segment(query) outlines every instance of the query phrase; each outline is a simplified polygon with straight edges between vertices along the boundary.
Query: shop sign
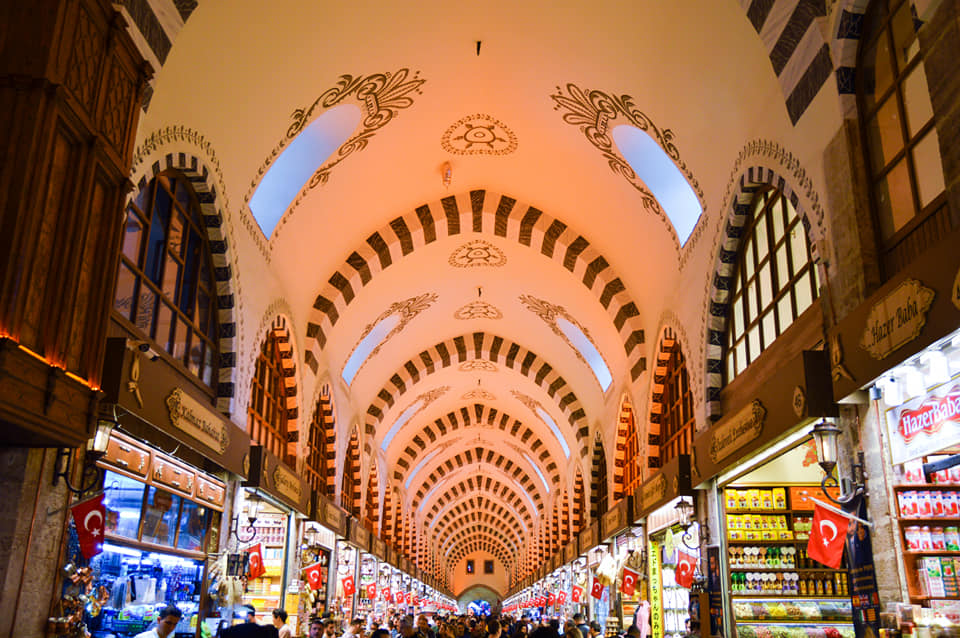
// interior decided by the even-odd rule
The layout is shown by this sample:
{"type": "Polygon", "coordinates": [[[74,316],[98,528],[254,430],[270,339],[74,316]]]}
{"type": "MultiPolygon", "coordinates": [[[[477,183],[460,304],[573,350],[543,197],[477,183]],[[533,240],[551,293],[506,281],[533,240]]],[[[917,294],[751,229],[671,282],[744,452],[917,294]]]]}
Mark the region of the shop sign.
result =
{"type": "Polygon", "coordinates": [[[891,456],[894,464],[898,464],[933,453],[960,442],[960,384],[956,384],[942,395],[931,394],[927,396],[913,399],[899,407],[888,412],[888,426],[891,431],[891,456]]]}
{"type": "Polygon", "coordinates": [[[583,552],[589,551],[591,549],[596,545],[596,536],[594,527],[590,526],[583,531],[580,535],[580,546],[583,552]]]}
{"type": "Polygon", "coordinates": [[[299,503],[301,499],[301,485],[300,478],[293,472],[282,464],[278,464],[274,470],[272,478],[274,486],[278,493],[285,497],[290,501],[294,503],[299,503]]]}
{"type": "Polygon", "coordinates": [[[650,541],[648,549],[648,561],[650,609],[650,616],[651,638],[663,638],[663,620],[660,551],[659,543],[655,541],[650,541]]]}
{"type": "Polygon", "coordinates": [[[323,500],[323,517],[328,526],[332,528],[336,532],[342,536],[345,532],[344,514],[335,504],[327,500],[323,500]]]}
{"type": "Polygon", "coordinates": [[[760,436],[767,411],[758,399],[754,399],[751,403],[747,405],[723,424],[713,428],[709,451],[711,459],[715,464],[720,462],[734,452],[760,436]]]}
{"type": "Polygon", "coordinates": [[[222,454],[226,451],[229,444],[229,435],[226,424],[219,417],[179,387],[174,389],[165,401],[168,409],[170,423],[176,428],[196,439],[208,447],[222,454]]]}
{"type": "Polygon", "coordinates": [[[660,502],[666,497],[667,487],[667,478],[661,471],[656,477],[642,485],[642,506],[643,510],[647,510],[655,504],[660,502]]]}
{"type": "Polygon", "coordinates": [[[926,316],[935,296],[935,291],[924,286],[916,279],[907,279],[876,303],[870,310],[860,342],[860,346],[876,359],[881,360],[918,336],[926,322],[926,316]]]}
{"type": "Polygon", "coordinates": [[[628,500],[630,497],[625,496],[601,517],[601,522],[602,536],[607,539],[628,525],[628,500]]]}

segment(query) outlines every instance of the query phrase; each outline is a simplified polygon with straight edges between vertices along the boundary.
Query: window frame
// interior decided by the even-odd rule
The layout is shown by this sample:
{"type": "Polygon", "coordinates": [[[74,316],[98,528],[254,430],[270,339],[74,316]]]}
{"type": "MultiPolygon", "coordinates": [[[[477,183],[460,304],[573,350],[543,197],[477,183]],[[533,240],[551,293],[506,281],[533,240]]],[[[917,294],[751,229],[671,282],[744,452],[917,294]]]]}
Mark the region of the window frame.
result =
{"type": "Polygon", "coordinates": [[[695,418],[693,396],[686,364],[688,360],[683,354],[679,341],[675,340],[668,350],[669,356],[666,367],[666,374],[663,385],[662,408],[660,426],[660,443],[659,447],[660,467],[664,467],[668,461],[682,454],[689,454],[693,444],[693,434],[695,427],[695,418]]]}
{"type": "Polygon", "coordinates": [[[247,432],[253,441],[267,449],[280,459],[286,461],[286,446],[288,441],[289,423],[286,406],[286,397],[282,361],[275,331],[270,330],[261,345],[251,381],[251,394],[247,409],[247,432]],[[264,410],[265,406],[273,411],[269,414],[264,410]]]}

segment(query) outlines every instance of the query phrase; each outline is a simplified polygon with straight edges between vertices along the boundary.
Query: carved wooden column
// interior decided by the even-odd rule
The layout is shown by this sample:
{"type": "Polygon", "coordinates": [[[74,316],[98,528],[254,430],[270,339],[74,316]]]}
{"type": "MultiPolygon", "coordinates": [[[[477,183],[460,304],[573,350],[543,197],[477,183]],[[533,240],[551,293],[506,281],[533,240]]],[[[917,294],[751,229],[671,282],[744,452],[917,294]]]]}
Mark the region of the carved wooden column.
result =
{"type": "Polygon", "coordinates": [[[86,439],[98,388],[105,336],[117,269],[123,205],[142,95],[149,71],[125,29],[123,20],[108,0],[33,0],[3,3],[0,9],[0,204],[0,418],[1,444],[29,446],[80,446],[86,439]]]}

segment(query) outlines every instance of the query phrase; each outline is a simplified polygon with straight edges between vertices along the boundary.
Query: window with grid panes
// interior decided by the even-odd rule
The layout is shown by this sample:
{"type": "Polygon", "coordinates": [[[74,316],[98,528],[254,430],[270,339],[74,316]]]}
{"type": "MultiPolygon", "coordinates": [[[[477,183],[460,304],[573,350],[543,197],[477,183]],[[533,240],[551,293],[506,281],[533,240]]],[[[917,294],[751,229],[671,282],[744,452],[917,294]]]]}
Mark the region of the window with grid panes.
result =
{"type": "Polygon", "coordinates": [[[327,480],[328,472],[328,457],[329,445],[327,439],[327,430],[322,408],[323,404],[318,402],[309,430],[307,461],[305,465],[308,481],[313,489],[325,495],[328,494],[327,480]]]}
{"type": "Polygon", "coordinates": [[[751,208],[750,219],[746,222],[730,298],[725,355],[725,373],[727,384],[753,361],[809,307],[818,296],[819,284],[816,269],[811,260],[809,243],[799,215],[787,198],[778,190],[769,189],[756,192],[751,208]]]}
{"type": "Polygon", "coordinates": [[[356,487],[359,483],[359,463],[356,457],[358,445],[355,432],[351,437],[345,457],[341,485],[341,506],[348,512],[355,515],[359,515],[359,504],[355,502],[355,495],[356,487]]]}
{"type": "Polygon", "coordinates": [[[280,354],[275,333],[270,331],[263,343],[255,367],[255,374],[252,382],[251,397],[248,409],[248,432],[253,440],[290,464],[285,455],[287,438],[287,416],[285,387],[280,354]]]}
{"type": "Polygon", "coordinates": [[[127,207],[114,304],[114,311],[210,388],[215,388],[218,361],[218,342],[217,303],[210,250],[199,202],[188,180],[178,172],[169,171],[156,176],[127,207]]]}
{"type": "Polygon", "coordinates": [[[912,3],[908,0],[873,0],[865,15],[856,76],[859,112],[871,185],[871,196],[878,224],[878,233],[882,249],[889,249],[936,208],[935,201],[944,191],[944,179],[937,132],[934,126],[932,106],[916,30],[919,23],[912,14],[912,3]]]}
{"type": "Polygon", "coordinates": [[[661,416],[661,435],[660,456],[662,468],[671,459],[681,454],[690,454],[694,427],[693,397],[690,387],[688,373],[686,367],[686,359],[683,354],[679,342],[675,341],[669,349],[669,357],[667,361],[663,395],[663,410],[661,416]]]}
{"type": "Polygon", "coordinates": [[[621,412],[621,425],[624,429],[624,438],[623,442],[624,448],[623,487],[624,495],[630,495],[642,482],[639,459],[640,451],[640,440],[632,407],[626,406],[621,412]]]}

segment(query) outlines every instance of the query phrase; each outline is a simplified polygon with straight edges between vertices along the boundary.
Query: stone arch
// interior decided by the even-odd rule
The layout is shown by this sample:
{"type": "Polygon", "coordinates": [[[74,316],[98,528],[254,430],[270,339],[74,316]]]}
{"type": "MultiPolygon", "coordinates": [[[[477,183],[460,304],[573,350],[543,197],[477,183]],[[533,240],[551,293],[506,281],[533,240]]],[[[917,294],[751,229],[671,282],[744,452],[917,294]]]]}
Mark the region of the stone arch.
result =
{"type": "Polygon", "coordinates": [[[329,277],[317,297],[308,318],[307,335],[316,341],[306,352],[306,363],[316,374],[319,367],[319,352],[326,346],[327,334],[360,290],[380,272],[409,254],[440,239],[470,232],[466,239],[485,234],[510,240],[533,249],[562,266],[580,280],[582,284],[596,296],[609,315],[623,342],[632,381],[636,381],[647,366],[640,346],[645,343],[639,310],[605,257],[592,247],[588,240],[569,228],[567,224],[530,205],[517,203],[517,199],[483,190],[473,191],[428,203],[392,220],[370,235],[363,245],[349,255],[342,266],[329,277]]]}
{"type": "Polygon", "coordinates": [[[591,521],[598,521],[609,507],[608,488],[608,476],[606,455],[604,450],[602,438],[598,432],[595,439],[591,467],[590,511],[591,515],[591,521]]]}
{"type": "Polygon", "coordinates": [[[572,511],[572,515],[573,534],[578,535],[585,527],[587,511],[586,506],[585,487],[581,468],[578,463],[576,470],[574,482],[574,495],[572,511]]]}
{"type": "Polygon", "coordinates": [[[629,487],[627,481],[635,482],[637,477],[631,474],[635,472],[642,477],[642,469],[635,467],[641,454],[641,449],[631,449],[631,437],[635,438],[639,445],[639,429],[631,398],[624,393],[621,397],[617,420],[616,444],[614,460],[614,487],[613,498],[614,502],[621,500],[627,493],[629,487]]]}
{"type": "Polygon", "coordinates": [[[435,539],[440,553],[446,553],[446,550],[471,532],[484,531],[497,537],[515,554],[519,552],[522,545],[522,540],[515,530],[510,530],[503,522],[499,521],[488,515],[478,515],[478,517],[471,520],[460,521],[436,534],[435,539]]]}
{"type": "Polygon", "coordinates": [[[870,0],[839,0],[834,11],[834,19],[831,31],[832,38],[830,43],[833,60],[835,61],[835,76],[842,110],[845,118],[855,118],[857,114],[855,72],[862,31],[864,15],[870,0]]]}
{"type": "Polygon", "coordinates": [[[368,479],[366,489],[366,496],[364,510],[364,521],[369,529],[375,536],[379,536],[381,528],[382,520],[380,508],[380,483],[377,459],[373,458],[370,462],[370,467],[368,473],[368,479]]]}
{"type": "Polygon", "coordinates": [[[428,375],[445,368],[472,360],[485,360],[505,366],[529,378],[554,399],[572,427],[577,441],[581,446],[581,457],[587,454],[587,434],[586,413],[578,398],[564,378],[557,373],[554,367],[535,353],[504,337],[483,332],[475,332],[445,340],[423,351],[400,366],[378,393],[367,409],[366,433],[372,437],[383,420],[387,411],[395,405],[399,397],[428,375]]]}
{"type": "Polygon", "coordinates": [[[395,469],[393,475],[394,480],[402,482],[407,478],[407,472],[414,468],[419,455],[429,449],[433,449],[442,444],[445,437],[472,426],[487,425],[508,433],[528,448],[533,458],[539,460],[545,473],[549,475],[552,484],[557,485],[560,479],[557,462],[553,460],[547,447],[536,434],[519,420],[496,408],[475,402],[472,406],[462,406],[459,410],[449,412],[444,416],[426,424],[409,438],[402,453],[395,463],[400,469],[395,469]]]}
{"type": "Polygon", "coordinates": [[[219,356],[218,377],[215,387],[217,410],[230,417],[235,408],[234,399],[239,380],[237,365],[238,340],[237,321],[241,314],[235,290],[236,286],[233,262],[228,241],[224,200],[219,196],[217,176],[205,159],[187,152],[169,152],[152,162],[139,168],[135,165],[131,180],[137,184],[136,192],[145,189],[151,180],[165,170],[172,169],[179,171],[187,178],[197,196],[204,222],[214,267],[213,277],[216,287],[219,331],[219,356]]]}
{"type": "Polygon", "coordinates": [[[461,501],[457,502],[438,519],[435,525],[425,524],[429,526],[445,528],[458,520],[472,515],[476,512],[482,512],[490,514],[498,520],[504,521],[517,530],[523,529],[523,525],[511,508],[507,507],[498,499],[486,498],[482,496],[474,496],[461,501]]]}
{"type": "Polygon", "coordinates": [[[715,263],[705,315],[706,367],[705,382],[707,417],[714,422],[721,417],[720,392],[722,388],[723,348],[727,326],[728,305],[742,237],[750,212],[750,204],[757,190],[770,186],[779,190],[791,203],[798,213],[810,244],[811,261],[820,261],[819,242],[824,233],[824,214],[812,182],[796,158],[790,152],[773,142],[758,140],[745,145],[735,164],[734,177],[728,185],[721,231],[716,250],[715,263]],[[764,166],[762,162],[780,165],[774,167],[764,166]]]}
{"type": "Polygon", "coordinates": [[[340,505],[351,515],[360,518],[361,490],[361,482],[360,478],[361,470],[361,464],[358,431],[354,428],[349,439],[345,450],[341,482],[340,505]]]}
{"type": "Polygon", "coordinates": [[[425,518],[427,525],[436,516],[446,503],[471,494],[479,494],[486,498],[496,498],[502,500],[513,507],[514,511],[522,516],[529,529],[533,527],[536,511],[532,511],[512,486],[490,477],[478,477],[470,476],[448,487],[444,491],[431,507],[425,518]]]}
{"type": "Polygon", "coordinates": [[[447,558],[448,565],[452,568],[469,555],[477,551],[484,551],[492,555],[500,561],[502,565],[512,565],[512,561],[508,551],[494,539],[480,534],[478,534],[465,540],[463,544],[458,546],[456,550],[447,558]]]}

